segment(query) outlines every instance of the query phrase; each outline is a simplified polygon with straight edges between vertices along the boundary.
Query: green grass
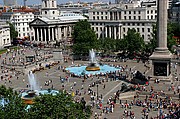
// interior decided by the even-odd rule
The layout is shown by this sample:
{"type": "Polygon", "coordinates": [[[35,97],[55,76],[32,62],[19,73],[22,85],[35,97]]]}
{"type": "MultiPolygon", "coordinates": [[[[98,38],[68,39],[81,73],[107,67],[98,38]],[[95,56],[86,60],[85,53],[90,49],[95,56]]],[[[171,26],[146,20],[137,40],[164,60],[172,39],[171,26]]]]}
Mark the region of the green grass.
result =
{"type": "MultiPolygon", "coordinates": [[[[7,48],[4,48],[0,50],[0,55],[7,52],[7,48]]],[[[12,49],[16,50],[21,48],[18,46],[11,46],[13,47],[8,48],[12,50],[12,49]]]]}
{"type": "Polygon", "coordinates": [[[0,54],[2,54],[6,52],[8,50],[6,49],[1,49],[0,52],[0,54]]]}

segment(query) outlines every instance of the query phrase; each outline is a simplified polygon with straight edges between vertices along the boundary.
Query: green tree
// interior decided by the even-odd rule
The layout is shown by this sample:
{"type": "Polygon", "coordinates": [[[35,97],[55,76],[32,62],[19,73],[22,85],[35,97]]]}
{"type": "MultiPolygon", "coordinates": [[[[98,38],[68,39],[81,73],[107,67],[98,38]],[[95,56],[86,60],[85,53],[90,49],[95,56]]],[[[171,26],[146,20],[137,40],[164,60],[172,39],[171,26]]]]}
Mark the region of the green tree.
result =
{"type": "Polygon", "coordinates": [[[128,52],[129,54],[133,54],[135,52],[141,52],[143,49],[145,45],[143,38],[139,35],[141,34],[135,31],[137,30],[133,29],[129,29],[131,30],[128,30],[127,35],[123,38],[121,43],[123,43],[122,46],[123,46],[123,50],[128,52]]]}
{"type": "MultiPolygon", "coordinates": [[[[179,25],[175,23],[168,23],[167,26],[167,46],[170,51],[172,51],[172,49],[171,49],[173,45],[176,45],[176,40],[172,37],[175,36],[179,36],[180,29],[180,25],[179,25]]],[[[152,35],[152,39],[151,37],[150,41],[146,46],[147,52],[148,52],[152,53],[157,46],[158,46],[157,43],[157,27],[154,23],[153,27],[153,31],[151,35],[152,35]]]]}
{"type": "Polygon", "coordinates": [[[97,38],[95,32],[92,30],[90,25],[87,20],[82,20],[78,22],[77,22],[74,27],[74,31],[72,35],[73,35],[74,44],[73,47],[73,52],[76,54],[81,54],[86,55],[88,54],[90,49],[94,48],[94,49],[98,48],[97,43],[97,38]]]}
{"type": "Polygon", "coordinates": [[[10,35],[11,39],[13,39],[17,37],[18,35],[18,33],[15,29],[14,25],[12,23],[8,22],[8,23],[10,27],[10,35]]]}
{"type": "Polygon", "coordinates": [[[3,103],[3,105],[0,104],[0,118],[3,119],[21,119],[26,118],[27,115],[25,114],[27,114],[25,108],[26,110],[26,106],[18,95],[17,92],[13,92],[12,88],[8,88],[8,90],[5,86],[1,86],[0,89],[0,100],[4,100],[3,103]]]}
{"type": "Polygon", "coordinates": [[[106,53],[110,53],[116,50],[116,40],[111,38],[107,38],[101,39],[101,38],[97,41],[99,41],[99,45],[98,45],[103,52],[106,53]]]}
{"type": "Polygon", "coordinates": [[[91,113],[90,109],[91,108],[87,107],[84,109],[83,110],[83,105],[81,102],[79,103],[74,102],[71,96],[66,93],[60,92],[62,93],[60,93],[56,95],[41,95],[41,96],[36,98],[35,101],[35,102],[32,107],[28,110],[29,114],[29,118],[48,119],[77,119],[75,118],[82,119],[86,119],[90,117],[91,113]]]}

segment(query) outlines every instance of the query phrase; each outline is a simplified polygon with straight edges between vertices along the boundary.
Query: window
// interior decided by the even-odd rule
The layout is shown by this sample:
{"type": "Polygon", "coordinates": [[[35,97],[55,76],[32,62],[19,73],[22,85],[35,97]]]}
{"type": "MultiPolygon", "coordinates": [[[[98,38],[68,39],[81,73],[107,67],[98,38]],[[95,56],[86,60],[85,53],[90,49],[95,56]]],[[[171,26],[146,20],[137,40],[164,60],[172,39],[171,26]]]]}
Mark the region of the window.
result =
{"type": "Polygon", "coordinates": [[[100,31],[102,31],[102,27],[100,27],[100,31]]]}
{"type": "Polygon", "coordinates": [[[125,21],[126,20],[126,16],[124,16],[125,21]]]}
{"type": "Polygon", "coordinates": [[[107,16],[105,18],[107,21],[107,16]]]}
{"type": "Polygon", "coordinates": [[[139,21],[141,18],[139,15],[138,17],[139,21]]]}
{"type": "Polygon", "coordinates": [[[153,12],[153,10],[151,10],[151,15],[153,12]]]}
{"type": "Polygon", "coordinates": [[[101,12],[101,15],[103,15],[103,12],[101,12]]]}
{"type": "Polygon", "coordinates": [[[55,11],[51,12],[54,14],[55,14],[55,11]]]}
{"type": "Polygon", "coordinates": [[[97,16],[97,20],[99,20],[99,16],[97,16]]]}
{"type": "Polygon", "coordinates": [[[142,23],[142,26],[144,26],[144,23],[142,23]]]}
{"type": "Polygon", "coordinates": [[[54,1],[52,1],[52,7],[54,7],[54,1]]]}
{"type": "Polygon", "coordinates": [[[103,16],[101,16],[102,21],[103,20],[103,16]]]}
{"type": "Polygon", "coordinates": [[[142,35],[143,40],[144,39],[144,35],[142,35]]]}
{"type": "Polygon", "coordinates": [[[47,3],[48,2],[44,1],[45,5],[45,7],[47,7],[47,3]]]}
{"type": "Polygon", "coordinates": [[[130,26],[130,23],[128,23],[128,26],[130,26]]]}
{"type": "Polygon", "coordinates": [[[147,14],[149,14],[149,10],[148,9],[147,14]]]}
{"type": "Polygon", "coordinates": [[[134,16],[134,21],[136,18],[136,16],[134,16]]]}
{"type": "Polygon", "coordinates": [[[124,14],[126,14],[126,11],[124,11],[124,14]]]}
{"type": "Polygon", "coordinates": [[[93,15],[95,15],[95,12],[93,12],[93,15]]]}
{"type": "Polygon", "coordinates": [[[149,19],[149,16],[147,16],[147,19],[149,19]]]}
{"type": "Polygon", "coordinates": [[[148,28],[148,32],[150,32],[150,28],[148,28]]]}
{"type": "Polygon", "coordinates": [[[93,20],[95,20],[95,16],[93,16],[93,20]]]}
{"type": "Polygon", "coordinates": [[[144,28],[142,28],[142,32],[144,32],[144,28]]]}
{"type": "Polygon", "coordinates": [[[23,36],[25,36],[25,33],[23,33],[23,36]]]}
{"type": "Polygon", "coordinates": [[[141,14],[141,11],[139,11],[139,14],[141,14]]]}
{"type": "Polygon", "coordinates": [[[123,32],[125,32],[125,28],[123,28],[123,32]]]}
{"type": "Polygon", "coordinates": [[[29,31],[29,28],[27,26],[27,31],[29,31]]]}
{"type": "Polygon", "coordinates": [[[98,32],[98,27],[96,27],[96,31],[98,32]]]}
{"type": "Polygon", "coordinates": [[[97,12],[97,15],[99,15],[99,12],[97,12]]]}
{"type": "Polygon", "coordinates": [[[23,31],[25,31],[25,28],[23,28],[23,31]]]}
{"type": "Polygon", "coordinates": [[[131,16],[129,16],[129,20],[131,20],[131,16]]]}
{"type": "Polygon", "coordinates": [[[45,14],[47,14],[47,11],[45,11],[45,14]]]}
{"type": "Polygon", "coordinates": [[[131,11],[129,11],[129,14],[131,14],[131,11]]]}
{"type": "Polygon", "coordinates": [[[136,14],[136,11],[134,11],[134,14],[136,14]]]}
{"type": "Polygon", "coordinates": [[[153,15],[151,15],[151,19],[153,19],[153,15]]]}
{"type": "Polygon", "coordinates": [[[139,28],[137,28],[137,32],[139,32],[139,28]]]}
{"type": "Polygon", "coordinates": [[[108,14],[106,11],[106,16],[108,14]]]}

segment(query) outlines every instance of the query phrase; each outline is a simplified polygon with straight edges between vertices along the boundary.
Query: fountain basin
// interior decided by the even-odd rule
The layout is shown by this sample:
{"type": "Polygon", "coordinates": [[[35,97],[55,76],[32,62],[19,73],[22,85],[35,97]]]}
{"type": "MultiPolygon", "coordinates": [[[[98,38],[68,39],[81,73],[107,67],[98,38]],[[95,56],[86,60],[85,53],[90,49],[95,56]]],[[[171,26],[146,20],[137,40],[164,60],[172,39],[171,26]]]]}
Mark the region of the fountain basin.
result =
{"type": "Polygon", "coordinates": [[[100,67],[95,63],[91,63],[86,67],[86,71],[96,71],[100,70],[100,67]]]}
{"type": "Polygon", "coordinates": [[[77,76],[90,75],[104,74],[112,72],[120,71],[123,69],[120,67],[118,68],[107,65],[101,65],[103,66],[99,66],[100,70],[94,70],[96,71],[88,70],[90,71],[86,70],[87,66],[82,66],[78,67],[74,66],[75,67],[69,67],[65,69],[66,71],[73,74],[77,76]]]}
{"type": "Polygon", "coordinates": [[[32,105],[34,103],[33,99],[34,101],[35,97],[39,96],[40,94],[44,95],[47,94],[56,95],[60,92],[56,90],[41,90],[39,91],[28,91],[21,93],[20,98],[21,96],[21,98],[24,102],[24,103],[28,105],[32,105]]]}

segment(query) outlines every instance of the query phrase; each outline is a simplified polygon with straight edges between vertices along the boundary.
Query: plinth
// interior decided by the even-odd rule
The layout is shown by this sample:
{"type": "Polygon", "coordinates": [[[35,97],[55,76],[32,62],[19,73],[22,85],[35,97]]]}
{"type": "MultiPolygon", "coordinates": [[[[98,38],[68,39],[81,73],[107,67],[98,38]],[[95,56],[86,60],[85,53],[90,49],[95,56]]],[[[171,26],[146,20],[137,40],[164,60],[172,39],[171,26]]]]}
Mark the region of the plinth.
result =
{"type": "Polygon", "coordinates": [[[152,77],[155,78],[165,81],[171,81],[171,56],[172,56],[169,50],[168,49],[164,49],[156,48],[155,52],[150,56],[150,58],[152,61],[152,77]]]}
{"type": "Polygon", "coordinates": [[[64,62],[63,53],[62,55],[62,50],[60,49],[53,49],[53,58],[55,62],[58,62],[63,63],[64,62]]]}

